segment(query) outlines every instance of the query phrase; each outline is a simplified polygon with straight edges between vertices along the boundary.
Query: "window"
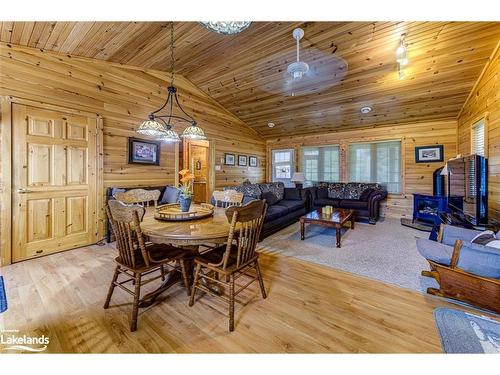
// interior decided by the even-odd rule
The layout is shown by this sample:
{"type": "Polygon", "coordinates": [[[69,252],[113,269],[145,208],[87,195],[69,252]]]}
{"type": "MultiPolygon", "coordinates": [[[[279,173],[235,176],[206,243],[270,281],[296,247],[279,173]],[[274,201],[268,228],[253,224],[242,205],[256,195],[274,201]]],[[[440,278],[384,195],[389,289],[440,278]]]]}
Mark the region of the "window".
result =
{"type": "Polygon", "coordinates": [[[292,175],[295,170],[294,165],[294,149],[288,149],[284,150],[272,150],[272,182],[282,181],[287,187],[292,187],[294,186],[291,181],[292,175]]]}
{"type": "Polygon", "coordinates": [[[474,124],[471,129],[471,153],[480,155],[485,157],[485,123],[483,118],[474,124]]]}
{"type": "Polygon", "coordinates": [[[310,182],[334,182],[340,180],[339,146],[322,146],[320,147],[303,147],[301,150],[301,170],[305,175],[306,179],[310,182]]]}
{"type": "Polygon", "coordinates": [[[375,182],[379,183],[385,187],[389,193],[401,193],[401,141],[390,141],[388,142],[353,144],[349,144],[349,157],[348,161],[349,181],[354,182],[375,182]]]}

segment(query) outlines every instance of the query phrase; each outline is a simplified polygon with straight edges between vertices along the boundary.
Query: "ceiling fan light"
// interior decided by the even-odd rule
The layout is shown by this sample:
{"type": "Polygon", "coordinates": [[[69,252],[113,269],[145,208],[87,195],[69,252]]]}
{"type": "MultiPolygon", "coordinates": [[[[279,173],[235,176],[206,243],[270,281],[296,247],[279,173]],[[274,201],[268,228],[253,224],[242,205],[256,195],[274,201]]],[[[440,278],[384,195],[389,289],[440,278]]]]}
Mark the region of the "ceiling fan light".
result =
{"type": "Polygon", "coordinates": [[[183,138],[193,140],[203,140],[207,139],[202,129],[195,124],[197,123],[195,123],[190,126],[186,127],[186,128],[181,136],[183,138]]]}
{"type": "Polygon", "coordinates": [[[141,124],[137,130],[137,133],[153,137],[161,137],[165,134],[166,130],[164,126],[164,125],[153,119],[149,119],[141,123],[141,124]]]}
{"type": "Polygon", "coordinates": [[[400,45],[397,49],[396,51],[396,55],[398,58],[404,54],[406,53],[406,47],[404,45],[400,45]]]}
{"type": "Polygon", "coordinates": [[[292,63],[287,67],[287,72],[295,79],[300,79],[309,71],[309,67],[307,63],[301,61],[297,61],[292,63]]]}

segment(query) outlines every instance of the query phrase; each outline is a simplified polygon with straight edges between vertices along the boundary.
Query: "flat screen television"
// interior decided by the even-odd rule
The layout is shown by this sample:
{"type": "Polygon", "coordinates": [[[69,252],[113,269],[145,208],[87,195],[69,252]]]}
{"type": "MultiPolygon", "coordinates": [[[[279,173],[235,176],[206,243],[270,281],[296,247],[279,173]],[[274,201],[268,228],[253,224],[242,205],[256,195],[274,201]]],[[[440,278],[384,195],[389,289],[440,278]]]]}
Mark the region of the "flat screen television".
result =
{"type": "Polygon", "coordinates": [[[488,219],[487,214],[488,210],[487,199],[488,194],[487,189],[488,179],[487,158],[477,155],[472,155],[466,157],[455,159],[448,161],[448,207],[450,211],[459,215],[474,225],[487,224],[488,219]]]}

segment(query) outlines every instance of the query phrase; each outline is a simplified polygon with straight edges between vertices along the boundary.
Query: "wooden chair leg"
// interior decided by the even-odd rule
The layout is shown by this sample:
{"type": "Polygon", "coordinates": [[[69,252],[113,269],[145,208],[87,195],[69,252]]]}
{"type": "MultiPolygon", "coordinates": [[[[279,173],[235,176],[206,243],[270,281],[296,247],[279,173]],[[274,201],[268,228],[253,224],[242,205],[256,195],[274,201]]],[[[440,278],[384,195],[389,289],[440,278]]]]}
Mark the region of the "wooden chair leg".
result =
{"type": "Polygon", "coordinates": [[[180,262],[181,271],[185,288],[186,288],[188,297],[191,295],[191,290],[189,280],[186,263],[184,259],[181,259],[180,262]]]}
{"type": "Polygon", "coordinates": [[[231,273],[230,277],[229,286],[229,330],[230,332],[234,331],[234,299],[235,297],[234,292],[235,294],[234,285],[234,277],[231,273]]]}
{"type": "Polygon", "coordinates": [[[130,330],[132,332],[136,331],[137,327],[137,323],[138,309],[140,298],[141,274],[136,272],[135,277],[134,300],[132,314],[130,330]]]}
{"type": "Polygon", "coordinates": [[[165,269],[163,263],[160,267],[161,275],[161,280],[164,281],[165,281],[165,269]]]}
{"type": "Polygon", "coordinates": [[[191,294],[189,302],[189,306],[193,306],[194,302],[195,293],[197,284],[199,279],[199,274],[201,270],[201,264],[197,264],[196,270],[195,273],[194,281],[191,288],[191,294]]]}
{"type": "Polygon", "coordinates": [[[117,280],[119,273],[120,268],[118,264],[115,268],[114,274],[109,288],[108,291],[108,293],[105,301],[104,308],[105,309],[109,308],[110,301],[115,287],[116,286],[115,283],[117,280]]]}
{"type": "Polygon", "coordinates": [[[266,299],[267,297],[262,276],[258,262],[258,260],[255,261],[255,266],[256,272],[260,287],[263,299],[266,299]]]}

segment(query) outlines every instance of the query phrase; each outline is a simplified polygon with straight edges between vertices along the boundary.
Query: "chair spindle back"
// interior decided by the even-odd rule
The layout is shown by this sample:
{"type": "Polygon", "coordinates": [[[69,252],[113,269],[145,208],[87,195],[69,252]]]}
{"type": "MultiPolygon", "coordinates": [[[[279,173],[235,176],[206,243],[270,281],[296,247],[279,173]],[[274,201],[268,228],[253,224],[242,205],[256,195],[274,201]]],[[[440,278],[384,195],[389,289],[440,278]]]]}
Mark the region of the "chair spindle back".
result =
{"type": "Polygon", "coordinates": [[[227,246],[224,258],[223,268],[226,268],[232,246],[233,239],[236,237],[237,247],[237,257],[236,266],[238,267],[254,258],[256,253],[255,251],[260,235],[263,223],[267,209],[267,205],[264,200],[254,200],[241,207],[233,206],[226,209],[226,215],[231,224],[227,246]],[[235,231],[237,235],[235,237],[235,231]]]}
{"type": "Polygon", "coordinates": [[[136,268],[136,254],[140,249],[145,265],[149,267],[149,260],[146,252],[145,241],[140,226],[140,222],[145,214],[145,208],[137,205],[127,205],[117,200],[110,200],[106,209],[108,217],[116,237],[118,251],[121,262],[130,267],[136,268]]]}
{"type": "Polygon", "coordinates": [[[154,201],[154,206],[156,207],[161,194],[162,193],[158,190],[133,189],[126,192],[118,192],[114,194],[114,198],[126,204],[138,204],[145,207],[148,207],[150,201],[154,201]]]}
{"type": "Polygon", "coordinates": [[[226,190],[222,191],[213,191],[213,197],[215,201],[215,206],[220,207],[227,208],[233,206],[241,206],[243,199],[243,193],[238,192],[235,190],[226,190]]]}

